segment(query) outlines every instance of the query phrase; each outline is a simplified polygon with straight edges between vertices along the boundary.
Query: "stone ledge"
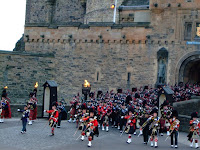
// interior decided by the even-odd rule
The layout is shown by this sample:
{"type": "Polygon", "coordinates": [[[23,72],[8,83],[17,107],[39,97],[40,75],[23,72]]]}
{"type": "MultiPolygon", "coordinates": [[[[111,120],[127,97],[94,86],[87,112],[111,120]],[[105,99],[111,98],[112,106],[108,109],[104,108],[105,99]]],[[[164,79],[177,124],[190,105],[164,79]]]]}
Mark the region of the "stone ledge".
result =
{"type": "Polygon", "coordinates": [[[140,6],[119,6],[119,10],[121,11],[126,10],[149,10],[149,5],[142,5],[140,6]]]}
{"type": "Polygon", "coordinates": [[[18,51],[6,51],[0,50],[0,54],[16,55],[26,56],[30,56],[43,57],[55,57],[53,53],[44,53],[46,54],[38,53],[33,53],[22,51],[16,52],[18,51]]]}
{"type": "Polygon", "coordinates": [[[27,27],[47,27],[51,29],[56,29],[60,27],[77,27],[81,28],[85,29],[83,28],[98,27],[110,27],[114,29],[115,28],[120,27],[118,28],[129,27],[143,27],[148,28],[150,26],[150,22],[137,22],[129,23],[115,24],[112,22],[89,22],[89,24],[85,24],[78,22],[69,22],[69,23],[53,24],[50,25],[37,23],[28,23],[24,26],[27,27]]]}
{"type": "Polygon", "coordinates": [[[190,99],[192,100],[182,101],[173,103],[173,106],[176,107],[178,105],[180,105],[192,103],[196,103],[200,102],[200,99],[190,99]]]}

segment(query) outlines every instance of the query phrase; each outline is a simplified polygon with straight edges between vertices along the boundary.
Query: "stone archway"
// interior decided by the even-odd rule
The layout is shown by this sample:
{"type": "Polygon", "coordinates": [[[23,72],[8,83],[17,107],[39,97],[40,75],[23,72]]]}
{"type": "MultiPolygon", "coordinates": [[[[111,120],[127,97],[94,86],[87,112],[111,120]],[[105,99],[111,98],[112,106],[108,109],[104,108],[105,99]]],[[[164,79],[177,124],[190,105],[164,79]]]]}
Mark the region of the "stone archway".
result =
{"type": "Polygon", "coordinates": [[[176,83],[180,83],[181,82],[185,83],[189,82],[191,83],[195,83],[200,81],[200,51],[195,51],[187,54],[179,60],[179,63],[177,64],[176,71],[176,83]]]}

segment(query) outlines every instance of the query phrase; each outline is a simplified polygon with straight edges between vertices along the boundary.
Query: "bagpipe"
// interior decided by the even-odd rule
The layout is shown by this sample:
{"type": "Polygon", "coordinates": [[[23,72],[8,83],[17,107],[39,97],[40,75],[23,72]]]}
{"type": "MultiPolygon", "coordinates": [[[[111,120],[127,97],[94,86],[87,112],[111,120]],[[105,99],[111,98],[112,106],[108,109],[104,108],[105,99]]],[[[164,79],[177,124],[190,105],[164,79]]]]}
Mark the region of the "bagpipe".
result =
{"type": "Polygon", "coordinates": [[[142,131],[150,122],[151,124],[152,120],[154,120],[153,116],[150,117],[144,122],[142,126],[141,125],[142,131]]]}
{"type": "Polygon", "coordinates": [[[57,122],[53,119],[55,119],[57,118],[54,118],[54,114],[55,114],[57,110],[55,112],[54,110],[51,114],[49,121],[49,126],[52,127],[56,127],[57,122]]]}
{"type": "Polygon", "coordinates": [[[30,110],[34,110],[36,107],[36,103],[28,102],[28,104],[27,105],[30,110]]]}
{"type": "Polygon", "coordinates": [[[191,127],[190,126],[190,131],[194,131],[199,129],[198,124],[200,123],[198,122],[200,121],[197,120],[193,121],[193,123],[191,127]]]}
{"type": "Polygon", "coordinates": [[[1,105],[0,106],[2,110],[8,109],[8,104],[7,106],[6,100],[5,102],[1,102],[1,105]]]}
{"type": "Polygon", "coordinates": [[[170,130],[169,131],[173,132],[173,131],[175,128],[180,122],[177,118],[170,126],[170,130]]]}
{"type": "Polygon", "coordinates": [[[134,113],[127,121],[126,125],[123,131],[120,136],[122,136],[124,132],[127,133],[128,133],[130,129],[130,125],[129,122],[136,117],[135,116],[134,113]]]}
{"type": "Polygon", "coordinates": [[[158,120],[152,120],[154,121],[150,124],[149,129],[151,129],[159,126],[157,125],[160,121],[159,118],[158,120]]]}
{"type": "Polygon", "coordinates": [[[170,131],[170,133],[165,140],[166,142],[167,140],[171,135],[173,132],[175,128],[180,122],[177,118],[170,126],[169,133],[170,131]]]}

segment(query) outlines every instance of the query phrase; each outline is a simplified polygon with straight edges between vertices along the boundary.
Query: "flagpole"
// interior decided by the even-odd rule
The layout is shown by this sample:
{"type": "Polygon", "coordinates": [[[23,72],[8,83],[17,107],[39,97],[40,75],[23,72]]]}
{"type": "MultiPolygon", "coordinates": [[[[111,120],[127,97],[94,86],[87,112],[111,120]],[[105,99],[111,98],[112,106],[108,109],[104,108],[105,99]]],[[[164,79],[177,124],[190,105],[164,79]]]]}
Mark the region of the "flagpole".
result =
{"type": "Polygon", "coordinates": [[[113,21],[115,24],[116,20],[116,14],[117,4],[117,0],[115,0],[115,5],[114,12],[113,21]]]}

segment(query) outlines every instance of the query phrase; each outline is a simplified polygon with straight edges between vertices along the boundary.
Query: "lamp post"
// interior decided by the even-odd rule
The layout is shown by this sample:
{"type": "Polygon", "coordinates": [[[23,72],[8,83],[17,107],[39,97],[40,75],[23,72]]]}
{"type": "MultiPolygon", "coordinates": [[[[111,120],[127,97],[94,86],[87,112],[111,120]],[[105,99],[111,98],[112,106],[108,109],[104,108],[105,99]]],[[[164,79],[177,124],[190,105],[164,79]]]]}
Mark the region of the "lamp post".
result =
{"type": "Polygon", "coordinates": [[[113,21],[115,24],[116,20],[116,14],[117,4],[117,0],[115,0],[114,15],[113,17],[113,21]]]}
{"type": "Polygon", "coordinates": [[[91,87],[90,83],[86,80],[85,80],[83,85],[82,86],[82,93],[84,96],[84,100],[87,100],[87,95],[90,93],[91,87]]]}

